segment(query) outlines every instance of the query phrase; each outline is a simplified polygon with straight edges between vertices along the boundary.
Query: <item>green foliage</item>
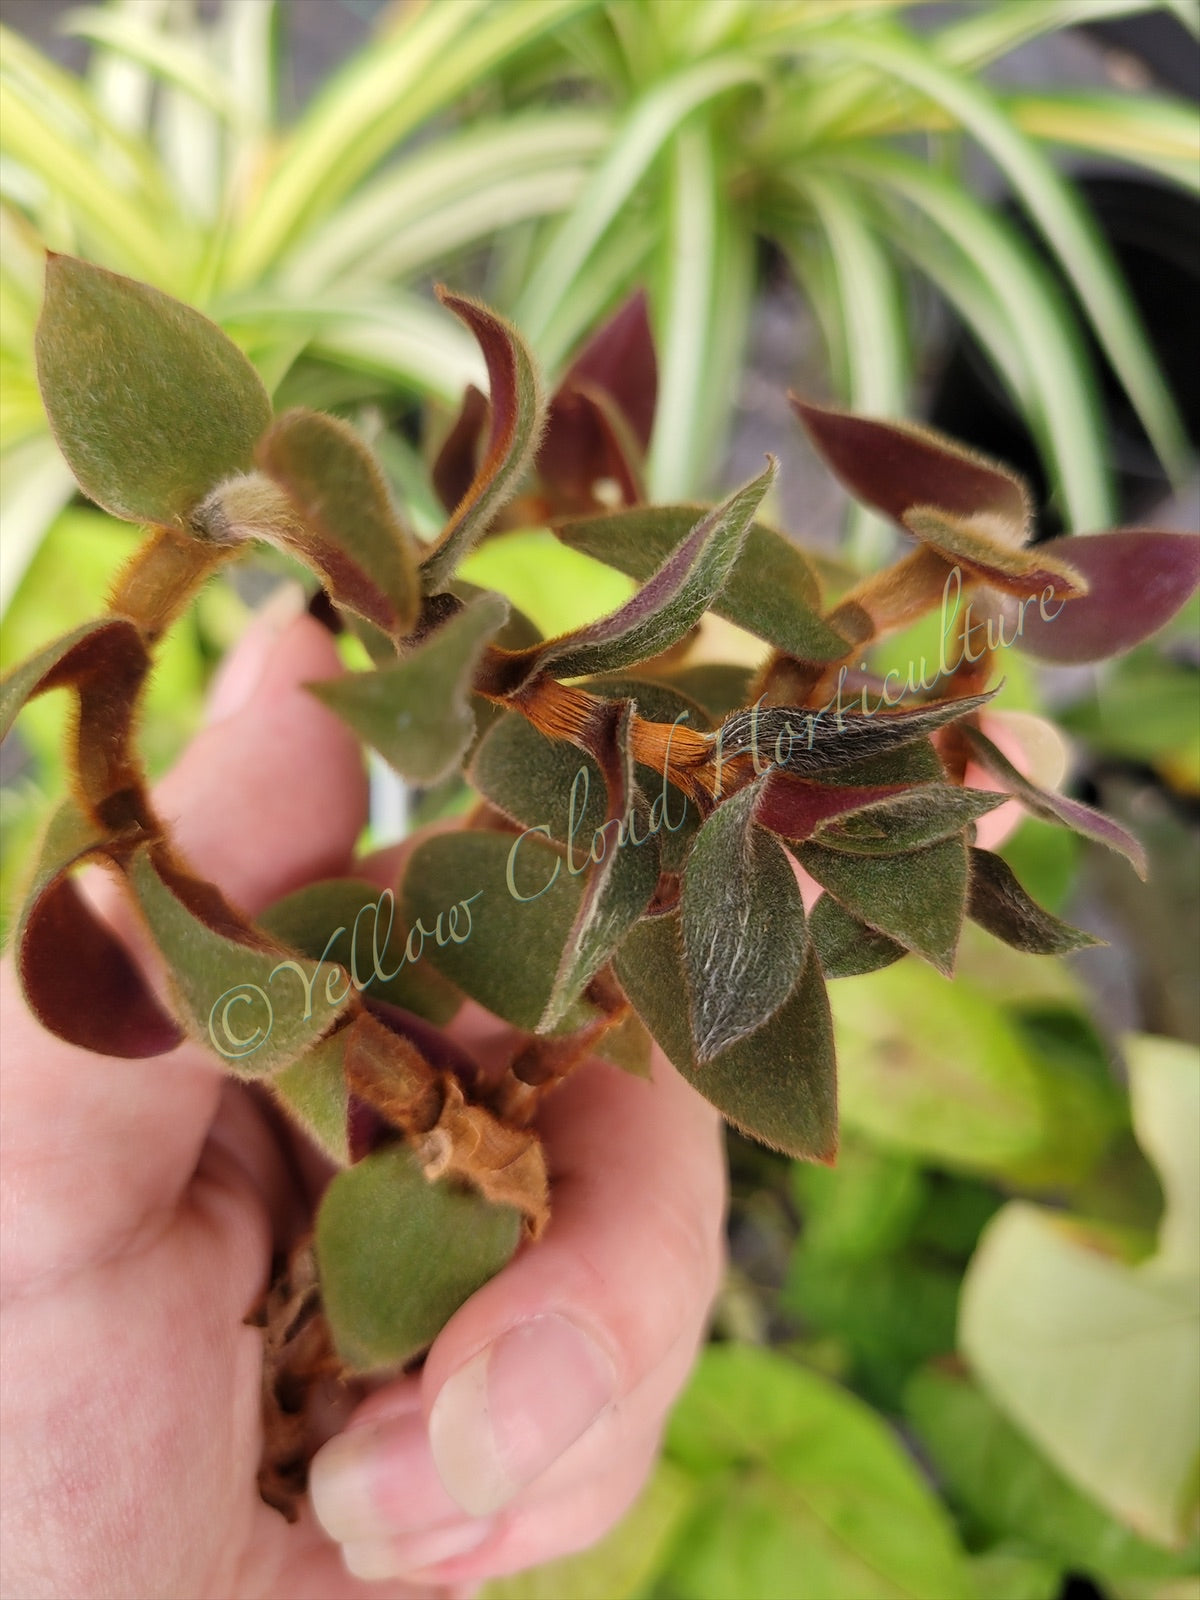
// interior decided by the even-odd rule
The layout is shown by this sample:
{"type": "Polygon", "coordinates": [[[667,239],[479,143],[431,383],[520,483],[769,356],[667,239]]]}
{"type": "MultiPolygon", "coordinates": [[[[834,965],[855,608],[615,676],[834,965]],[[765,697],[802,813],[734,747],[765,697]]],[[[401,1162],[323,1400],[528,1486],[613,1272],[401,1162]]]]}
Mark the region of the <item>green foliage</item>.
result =
{"type": "Polygon", "coordinates": [[[154,289],[70,257],[51,255],[47,264],[45,300],[37,332],[38,375],[55,438],[82,489],[95,501],[120,519],[184,526],[193,510],[221,480],[250,467],[254,445],[270,420],[270,401],[253,367],[217,326],[198,313],[154,289]],[[127,381],[131,368],[139,373],[136,386],[127,381]]]}
{"type": "Polygon", "coordinates": [[[357,1370],[400,1367],[422,1351],[457,1308],[509,1259],[519,1239],[520,1215],[513,1209],[491,1204],[447,1181],[429,1182],[412,1153],[402,1146],[376,1151],[332,1179],[317,1213],[315,1242],[325,1307],[340,1356],[357,1370]]]}

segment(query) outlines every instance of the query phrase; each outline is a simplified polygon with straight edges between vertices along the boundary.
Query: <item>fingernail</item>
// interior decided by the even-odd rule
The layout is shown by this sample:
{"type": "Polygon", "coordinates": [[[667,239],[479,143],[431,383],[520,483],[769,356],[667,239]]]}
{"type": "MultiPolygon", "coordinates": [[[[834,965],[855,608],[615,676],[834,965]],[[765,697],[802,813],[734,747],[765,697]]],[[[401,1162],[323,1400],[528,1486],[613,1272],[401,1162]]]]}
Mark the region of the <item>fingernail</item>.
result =
{"type": "Polygon", "coordinates": [[[432,1408],[429,1426],[433,1458],[447,1491],[468,1514],[481,1517],[497,1510],[545,1471],[590,1427],[615,1398],[615,1373],[611,1359],[578,1326],[561,1316],[551,1313],[515,1327],[478,1354],[443,1385],[432,1408]]]}
{"type": "Polygon", "coordinates": [[[254,616],[242,637],[216,673],[209,694],[205,719],[207,726],[237,714],[249,701],[261,680],[275,643],[284,630],[305,610],[305,595],[299,583],[289,580],[277,588],[254,616]]]}
{"type": "Polygon", "coordinates": [[[461,1522],[461,1509],[444,1490],[434,1464],[422,1415],[417,1410],[408,1415],[353,1428],[327,1442],[313,1459],[308,1486],[315,1515],[329,1536],[337,1542],[369,1543],[399,1538],[411,1533],[461,1522]]]}
{"type": "Polygon", "coordinates": [[[342,1549],[343,1562],[350,1574],[364,1581],[377,1581],[417,1573],[478,1549],[494,1532],[492,1524],[461,1523],[453,1527],[435,1530],[405,1540],[349,1542],[342,1549]]]}

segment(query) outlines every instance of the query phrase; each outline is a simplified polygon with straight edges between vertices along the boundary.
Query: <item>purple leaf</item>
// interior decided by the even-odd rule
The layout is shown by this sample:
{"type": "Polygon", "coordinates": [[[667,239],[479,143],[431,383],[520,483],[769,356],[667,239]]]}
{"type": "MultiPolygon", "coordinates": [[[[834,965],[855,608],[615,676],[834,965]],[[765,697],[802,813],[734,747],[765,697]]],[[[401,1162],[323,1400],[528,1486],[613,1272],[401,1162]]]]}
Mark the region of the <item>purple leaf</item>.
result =
{"type": "Polygon", "coordinates": [[[1128,650],[1148,638],[1176,614],[1200,583],[1200,536],[1155,530],[1125,529],[1053,542],[1052,550],[1061,547],[1071,566],[1088,581],[1089,593],[1055,609],[1048,621],[1036,608],[1026,608],[1019,639],[1026,651],[1042,660],[1065,664],[1078,664],[1101,660],[1128,650]]]}
{"type": "Polygon", "coordinates": [[[1110,818],[1079,801],[1039,787],[1024,776],[979,729],[964,724],[962,731],[980,763],[1016,798],[1034,815],[1051,822],[1057,822],[1126,856],[1143,881],[1147,875],[1147,861],[1144,849],[1136,838],[1110,818]]]}

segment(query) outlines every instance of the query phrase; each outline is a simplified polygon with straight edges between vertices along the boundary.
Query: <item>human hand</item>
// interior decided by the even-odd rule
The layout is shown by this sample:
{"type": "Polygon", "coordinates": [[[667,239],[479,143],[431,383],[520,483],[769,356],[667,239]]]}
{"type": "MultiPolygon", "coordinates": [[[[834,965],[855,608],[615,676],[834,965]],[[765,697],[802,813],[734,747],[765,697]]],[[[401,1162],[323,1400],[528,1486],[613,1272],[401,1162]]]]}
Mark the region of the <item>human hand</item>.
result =
{"type": "MultiPolygon", "coordinates": [[[[539,1125],[552,1175],[553,1217],[546,1234],[464,1305],[435,1341],[421,1373],[386,1383],[362,1402],[314,1460],[311,1507],[291,1526],[258,1499],[261,1336],[242,1322],[264,1288],[275,1246],[302,1231],[312,1201],[293,1149],[256,1092],[222,1077],[215,1059],[189,1043],[156,1060],[103,1060],[49,1037],[26,1011],[7,963],[0,992],[3,1055],[0,1190],[4,1306],[0,1446],[5,1596],[158,1600],[165,1595],[330,1600],[436,1593],[554,1558],[596,1540],[634,1499],[656,1454],[662,1421],[692,1362],[719,1270],[724,1185],[717,1116],[656,1053],[652,1085],[592,1060],[547,1100],[539,1125]]],[[[283,617],[276,606],[257,621],[221,676],[208,724],[157,793],[183,856],[251,914],[303,883],[347,872],[366,806],[356,741],[300,685],[338,670],[329,636],[308,618],[283,617]]],[[[88,891],[99,912],[136,945],[137,931],[107,878],[88,891]]],[[[451,1027],[478,1052],[503,1031],[473,1007],[451,1027]]]]}

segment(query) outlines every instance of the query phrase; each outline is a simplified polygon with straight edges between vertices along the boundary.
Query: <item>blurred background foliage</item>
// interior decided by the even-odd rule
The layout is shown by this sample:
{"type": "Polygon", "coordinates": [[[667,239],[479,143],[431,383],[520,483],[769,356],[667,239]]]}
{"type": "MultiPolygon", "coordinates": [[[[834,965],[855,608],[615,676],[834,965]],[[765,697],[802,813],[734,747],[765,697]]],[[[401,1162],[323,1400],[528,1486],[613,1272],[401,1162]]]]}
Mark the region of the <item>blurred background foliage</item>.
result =
{"type": "MultiPolygon", "coordinates": [[[[203,307],[250,353],[278,403],[337,410],[372,436],[419,531],[439,523],[426,466],[468,381],[483,381],[475,347],[428,293],[435,278],[483,296],[519,320],[553,383],[585,336],[637,285],[647,286],[659,355],[659,405],[646,474],[656,498],[702,497],[745,475],[739,463],[780,449],[791,490],[774,511],[791,534],[825,541],[834,575],[886,552],[890,531],[842,505],[780,422],[787,383],[887,416],[923,415],[1017,464],[1034,480],[1046,532],[1098,529],[1125,515],[1185,526],[1195,513],[1199,7],[1124,0],[610,0],[459,0],[384,7],[372,0],[122,0],[86,9],[10,0],[0,62],[0,419],[3,451],[0,667],[92,614],[138,535],[79,502],[45,425],[31,360],[44,246],[79,253],[203,307]]],[[[731,1263],[710,1346],[670,1425],[661,1469],[625,1522],[595,1551],[489,1586],[489,1600],[935,1600],[1178,1600],[1197,1594],[1200,1019],[1197,1003],[1200,614],[1195,602],[1161,637],[1101,669],[1039,671],[1012,657],[1005,707],[1053,713],[1072,739],[1071,786],[1139,831],[1155,866],[1145,887],[1062,831],[1029,820],[1004,850],[1035,897],[1111,940],[1067,963],[1027,957],[967,932],[955,985],[909,961],[835,986],[845,1147],[836,1170],[798,1166],[732,1136],[731,1263]]],[[[195,726],[210,672],[280,568],[266,561],[246,579],[214,581],[166,645],[145,712],[142,742],[160,772],[195,726]]],[[[489,541],[470,572],[556,631],[611,608],[623,579],[532,529],[489,541]]],[[[61,704],[35,704],[0,758],[4,910],[60,776],[61,704]]],[[[926,647],[908,636],[891,644],[897,663],[926,647]]]]}

